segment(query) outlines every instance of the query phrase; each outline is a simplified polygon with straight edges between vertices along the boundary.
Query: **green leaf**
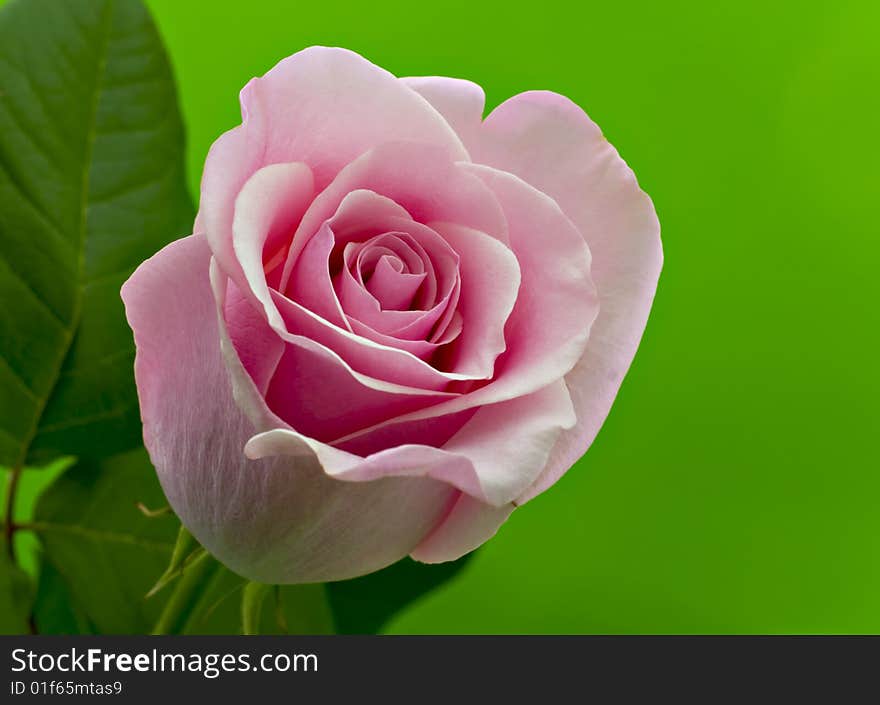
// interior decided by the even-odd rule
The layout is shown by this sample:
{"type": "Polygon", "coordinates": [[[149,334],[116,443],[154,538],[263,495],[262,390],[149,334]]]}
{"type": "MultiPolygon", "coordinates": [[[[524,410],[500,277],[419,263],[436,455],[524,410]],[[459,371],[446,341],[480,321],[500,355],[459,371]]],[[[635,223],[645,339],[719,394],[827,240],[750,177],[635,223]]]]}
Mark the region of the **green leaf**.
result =
{"type": "Polygon", "coordinates": [[[33,598],[33,591],[30,578],[10,560],[7,543],[0,541],[0,634],[21,634],[30,632],[28,618],[33,598]]]}
{"type": "Polygon", "coordinates": [[[282,586],[248,582],[244,587],[241,601],[242,633],[247,635],[260,634],[324,634],[333,633],[333,619],[326,596],[325,586],[321,584],[311,584],[282,586]]]}
{"type": "Polygon", "coordinates": [[[240,634],[246,629],[258,634],[326,634],[334,632],[333,618],[323,584],[288,586],[266,586],[263,595],[258,588],[249,588],[250,582],[234,573],[209,556],[200,576],[195,599],[189,599],[183,619],[169,620],[171,633],[207,635],[220,634],[240,634]],[[244,612],[248,612],[246,628],[243,624],[244,612]],[[254,597],[262,597],[259,603],[254,597]]]}
{"type": "Polygon", "coordinates": [[[335,634],[335,621],[327,596],[327,584],[305,584],[300,585],[273,586],[273,592],[266,601],[261,619],[260,634],[292,634],[296,635],[315,634],[335,634]]]}
{"type": "Polygon", "coordinates": [[[338,633],[345,634],[376,634],[390,618],[407,605],[457,575],[466,564],[472,554],[468,554],[457,561],[432,565],[424,564],[406,558],[381,571],[355,579],[326,584],[326,590],[338,633]]]}
{"type": "Polygon", "coordinates": [[[36,628],[39,634],[79,635],[96,633],[84,612],[72,598],[70,592],[61,575],[50,562],[44,560],[41,565],[37,593],[33,609],[36,628]]]}
{"type": "Polygon", "coordinates": [[[162,600],[145,600],[144,596],[167,565],[174,546],[179,524],[173,514],[149,519],[136,506],[140,502],[148,506],[158,506],[165,500],[145,451],[139,450],[99,461],[81,460],[61,476],[41,497],[35,510],[34,521],[27,527],[39,533],[45,552],[45,559],[60,576],[75,607],[99,633],[146,633],[152,629],[162,609],[162,600]]]}
{"type": "Polygon", "coordinates": [[[0,302],[0,447],[0,465],[15,467],[61,455],[105,454],[138,446],[141,432],[132,369],[134,350],[118,292],[121,285],[137,265],[169,241],[191,231],[192,205],[185,187],[183,159],[184,137],[170,66],[152,21],[140,0],[12,0],[0,8],[0,302]]]}

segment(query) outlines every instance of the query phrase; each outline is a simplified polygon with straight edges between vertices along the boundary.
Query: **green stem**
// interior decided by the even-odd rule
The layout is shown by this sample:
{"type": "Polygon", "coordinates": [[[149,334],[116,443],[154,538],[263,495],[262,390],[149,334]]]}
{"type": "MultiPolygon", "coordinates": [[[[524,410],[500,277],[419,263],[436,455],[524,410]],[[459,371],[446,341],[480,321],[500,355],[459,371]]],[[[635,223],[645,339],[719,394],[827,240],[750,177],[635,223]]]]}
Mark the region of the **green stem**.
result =
{"type": "Polygon", "coordinates": [[[265,584],[253,582],[248,582],[245,587],[242,598],[242,633],[245,635],[254,635],[259,634],[261,612],[264,599],[271,586],[265,584]]]}
{"type": "Polygon", "coordinates": [[[216,567],[216,563],[208,553],[204,552],[184,568],[152,632],[155,635],[179,633],[199,596],[200,590],[208,574],[216,567]]]}
{"type": "Polygon", "coordinates": [[[332,614],[323,584],[308,584],[288,586],[268,585],[250,582],[246,584],[242,598],[242,633],[248,635],[263,633],[301,634],[330,634],[335,633],[332,614]],[[273,620],[262,619],[263,607],[266,597],[271,592],[273,596],[274,608],[273,620]],[[261,632],[261,627],[269,630],[261,632]]]}

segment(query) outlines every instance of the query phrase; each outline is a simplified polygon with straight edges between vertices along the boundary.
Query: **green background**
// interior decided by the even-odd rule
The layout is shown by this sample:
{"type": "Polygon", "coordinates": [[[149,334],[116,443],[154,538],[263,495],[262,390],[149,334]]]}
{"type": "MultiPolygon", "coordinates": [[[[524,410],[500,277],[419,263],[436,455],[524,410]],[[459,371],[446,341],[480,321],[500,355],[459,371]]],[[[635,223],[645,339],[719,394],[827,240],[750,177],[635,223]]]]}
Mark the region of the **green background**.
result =
{"type": "Polygon", "coordinates": [[[643,343],[604,429],[586,458],[552,489],[518,511],[457,578],[401,613],[387,628],[392,632],[880,632],[880,475],[878,471],[878,223],[880,143],[880,7],[874,2],[599,3],[405,2],[337,2],[148,0],[175,66],[189,138],[190,184],[196,194],[204,156],[215,137],[239,121],[237,90],[285,56],[313,43],[347,46],[399,75],[439,74],[470,78],[485,87],[490,107],[522,89],[547,88],[566,94],[585,108],[635,171],[655,203],[662,224],[666,264],[643,343]]]}

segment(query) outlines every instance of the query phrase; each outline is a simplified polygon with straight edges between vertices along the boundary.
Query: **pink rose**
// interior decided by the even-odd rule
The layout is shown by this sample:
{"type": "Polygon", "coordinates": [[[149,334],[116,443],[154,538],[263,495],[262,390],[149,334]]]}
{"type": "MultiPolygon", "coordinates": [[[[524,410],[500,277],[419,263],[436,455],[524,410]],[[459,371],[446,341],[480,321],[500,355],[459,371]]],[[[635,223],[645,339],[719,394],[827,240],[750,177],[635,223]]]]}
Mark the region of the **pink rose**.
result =
{"type": "Polygon", "coordinates": [[[397,78],[350,51],[315,46],[286,59],[241,91],[243,124],[219,137],[207,156],[194,235],[177,241],[140,266],[121,290],[138,349],[135,369],[147,447],[172,508],[203,545],[237,572],[261,582],[282,583],[344,579],[379,569],[409,554],[427,563],[455,559],[488,540],[516,507],[548,488],[586,451],[604,420],[640,341],[663,262],[658,222],[650,199],[596,125],[570,100],[549,92],[525,92],[505,102],[483,120],[484,94],[476,84],[451,78],[397,78]]]}

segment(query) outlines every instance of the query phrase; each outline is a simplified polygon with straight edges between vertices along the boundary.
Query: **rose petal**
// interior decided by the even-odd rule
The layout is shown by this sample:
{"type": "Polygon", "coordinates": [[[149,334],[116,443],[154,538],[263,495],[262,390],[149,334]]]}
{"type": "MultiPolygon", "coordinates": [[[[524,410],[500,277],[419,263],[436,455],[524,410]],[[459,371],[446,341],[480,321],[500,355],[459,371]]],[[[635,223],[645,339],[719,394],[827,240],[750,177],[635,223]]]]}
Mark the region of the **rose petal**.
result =
{"type": "Polygon", "coordinates": [[[325,472],[331,477],[356,483],[371,482],[390,477],[429,477],[459,488],[473,495],[481,496],[482,490],[479,478],[470,460],[466,457],[425,445],[405,444],[386,449],[365,457],[357,456],[290,429],[276,428],[253,436],[245,447],[245,454],[253,459],[279,455],[298,455],[308,450],[315,454],[325,472]]]}
{"type": "MultiPolygon", "coordinates": [[[[363,280],[362,271],[373,260],[388,255],[393,255],[403,259],[409,268],[417,271],[421,269],[422,280],[431,292],[431,298],[435,298],[437,291],[437,276],[424,248],[405,232],[390,231],[370,239],[369,245],[359,250],[353,242],[345,247],[344,265],[336,277],[336,285],[345,313],[380,332],[388,332],[407,326],[424,318],[426,311],[383,311],[381,304],[369,290],[363,280]],[[412,261],[419,262],[415,267],[412,261]]],[[[450,264],[449,278],[457,276],[455,262],[450,264]]],[[[415,224],[399,223],[397,227],[408,227],[415,224]]],[[[441,312],[436,312],[435,321],[441,312]]],[[[450,281],[447,290],[453,285],[450,281]]]]}
{"type": "Polygon", "coordinates": [[[267,324],[260,312],[252,303],[252,299],[242,293],[236,286],[227,298],[224,314],[229,338],[238,355],[242,365],[248,373],[259,391],[264,395],[283,355],[285,347],[284,343],[267,324]]]}
{"type": "Polygon", "coordinates": [[[288,286],[289,297],[334,325],[351,330],[332,281],[329,265],[330,256],[335,244],[335,237],[330,225],[326,222],[311,239],[304,249],[297,263],[296,270],[288,286]]]}
{"type": "Polygon", "coordinates": [[[417,274],[402,271],[402,263],[388,255],[383,255],[378,261],[367,284],[367,289],[379,303],[383,310],[407,311],[426,276],[424,272],[417,274]]]}
{"type": "Polygon", "coordinates": [[[442,446],[445,451],[465,456],[471,461],[479,477],[481,493],[477,498],[494,506],[501,506],[513,501],[531,485],[546,465],[551,452],[563,430],[572,428],[577,421],[568,391],[564,382],[560,380],[536,392],[505,402],[480,407],[470,420],[442,446]]]}
{"type": "Polygon", "coordinates": [[[424,271],[426,275],[414,306],[418,310],[402,311],[383,310],[373,295],[368,291],[361,278],[352,274],[350,257],[354,256],[354,249],[350,253],[347,245],[346,266],[337,277],[346,314],[380,334],[409,340],[434,341],[442,337],[457,304],[459,293],[459,257],[438,234],[428,227],[411,220],[388,218],[381,221],[381,229],[388,229],[384,234],[376,237],[373,242],[385,244],[402,257],[412,271],[424,271]],[[414,266],[412,258],[420,264],[414,266]]]}
{"type": "Polygon", "coordinates": [[[447,479],[463,491],[488,504],[499,506],[514,501],[534,483],[546,465],[562,432],[573,427],[576,419],[569,394],[564,382],[560,379],[544,388],[522,397],[469,410],[472,415],[461,421],[461,412],[447,416],[433,416],[418,420],[419,414],[410,414],[411,421],[401,424],[387,424],[365,433],[357,433],[335,440],[334,446],[361,455],[373,453],[381,449],[412,442],[422,430],[418,425],[461,423],[458,431],[448,435],[439,446],[445,452],[468,458],[476,475],[479,489],[475,492],[473,484],[461,484],[455,479],[447,479]]]}
{"type": "Polygon", "coordinates": [[[441,113],[460,138],[467,148],[476,142],[476,137],[481,130],[485,103],[485,95],[481,86],[468,80],[444,77],[408,77],[400,79],[404,84],[421,95],[441,113]]]}
{"type": "Polygon", "coordinates": [[[475,549],[494,536],[500,527],[507,519],[515,508],[513,504],[507,504],[500,507],[491,507],[462,492],[448,515],[438,528],[422,541],[411,554],[413,559],[426,563],[437,563],[454,560],[475,549]]]}
{"type": "Polygon", "coordinates": [[[453,344],[444,349],[449,355],[436,363],[443,369],[449,369],[478,378],[491,378],[496,358],[506,349],[505,326],[516,302],[521,280],[520,268],[516,257],[510,249],[501,242],[478,231],[454,223],[432,223],[431,227],[439,233],[458,254],[461,283],[457,310],[462,318],[462,333],[453,344]]]}
{"type": "Polygon", "coordinates": [[[283,60],[261,78],[252,80],[243,98],[249,119],[259,123],[265,131],[265,158],[268,163],[284,161],[304,161],[313,169],[318,189],[325,187],[343,167],[368,149],[392,140],[412,141],[439,146],[454,159],[466,158],[466,153],[458,136],[426,100],[407,89],[393,75],[350,50],[328,47],[310,47],[283,60]]]}
{"type": "Polygon", "coordinates": [[[463,375],[437,370],[412,353],[401,348],[382,344],[333,325],[297,303],[273,291],[273,297],[284,321],[284,329],[277,333],[281,338],[297,345],[323,349],[325,355],[338,360],[345,368],[375,380],[386,382],[385,388],[397,387],[402,392],[406,387],[411,391],[425,390],[442,391],[451,381],[469,379],[463,375]]]}
{"type": "Polygon", "coordinates": [[[506,220],[496,198],[480,181],[451,159],[448,151],[427,143],[390,142],[369,150],[342,169],[330,185],[318,195],[305,215],[294,237],[281,281],[281,291],[285,290],[292,269],[300,252],[308,240],[324,221],[331,217],[347,194],[355,190],[370,190],[389,198],[406,210],[413,219],[421,223],[436,221],[457,223],[486,233],[506,243],[506,220]]]}
{"type": "Polygon", "coordinates": [[[241,90],[242,125],[226,133],[214,143],[207,157],[202,182],[198,224],[205,230],[213,251],[227,275],[238,277],[240,270],[232,249],[233,204],[243,185],[256,170],[269,164],[283,162],[305,162],[313,172],[317,189],[323,189],[345,165],[376,145],[392,140],[411,140],[436,145],[455,159],[467,159],[467,154],[458,137],[445,121],[421,96],[409,89],[391,74],[351,51],[336,48],[310,47],[283,60],[261,78],[254,79],[241,90]]]}
{"type": "Polygon", "coordinates": [[[278,163],[263,168],[254,173],[237,196],[233,224],[233,247],[235,255],[244,275],[243,279],[231,275],[243,292],[251,292],[264,308],[270,321],[281,324],[281,319],[272,301],[265,271],[266,260],[278,260],[277,253],[288,242],[312,200],[314,187],[311,171],[304,163],[278,163]]]}
{"type": "MultiPolygon", "coordinates": [[[[510,400],[530,394],[555,382],[572,370],[583,354],[598,307],[597,296],[590,275],[590,253],[579,232],[554,201],[513,175],[480,165],[466,164],[462,167],[481,177],[493,190],[508,215],[510,242],[519,262],[522,279],[518,298],[505,330],[508,349],[496,362],[494,379],[489,384],[424,410],[384,422],[386,426],[455,413],[464,409],[510,400]]],[[[364,429],[363,434],[372,433],[376,428],[364,429]]]]}
{"type": "Polygon", "coordinates": [[[246,458],[241,450],[254,429],[233,401],[229,375],[236,377],[240,395],[259,400],[259,393],[242,366],[228,372],[221,356],[216,306],[207,278],[211,253],[204,236],[193,236],[173,243],[139,267],[121,290],[138,349],[135,365],[147,447],[169,502],[188,529],[209,550],[233,570],[253,580],[268,583],[314,582],[343,579],[378,570],[409,553],[445,514],[456,493],[444,484],[423,478],[393,478],[367,483],[338,482],[322,472],[313,455],[283,456],[254,461],[246,458]]]}
{"type": "MultiPolygon", "coordinates": [[[[531,395],[508,402],[481,408],[440,448],[413,443],[400,443],[362,457],[342,449],[337,444],[330,445],[299,429],[275,429],[256,435],[248,442],[245,451],[251,458],[279,454],[296,454],[303,443],[315,453],[325,471],[332,476],[350,481],[368,481],[391,476],[426,476],[446,482],[484,503],[500,506],[510,503],[530,485],[541,471],[562,429],[572,427],[575,419],[565,384],[560,381],[531,395]]],[[[336,413],[346,410],[335,404],[336,413]]]]}
{"type": "Polygon", "coordinates": [[[306,435],[325,442],[331,442],[388,418],[428,407],[452,396],[441,392],[402,393],[373,388],[361,383],[333,358],[312,347],[291,343],[286,345],[266,393],[266,401],[272,410],[294,428],[306,435]]]}
{"type": "Polygon", "coordinates": [[[465,139],[475,160],[512,172],[553,197],[583,233],[593,255],[592,272],[600,297],[600,313],[592,329],[586,353],[566,378],[578,417],[578,426],[562,435],[547,471],[521,501],[536,495],[554,483],[588,449],[608,413],[638,347],[652,303],[663,259],[659,224],[651,199],[640,189],[635,176],[587,115],[568,98],[549,92],[530,92],[513,97],[494,110],[476,139],[465,139]]]}
{"type": "Polygon", "coordinates": [[[460,412],[439,417],[380,427],[366,435],[353,434],[349,437],[334,441],[333,446],[363,458],[386,449],[406,444],[425,445],[438,448],[443,446],[475,413],[477,409],[468,409],[460,412]]]}
{"type": "Polygon", "coordinates": [[[434,367],[433,359],[440,346],[438,343],[422,340],[409,340],[379,333],[373,328],[364,324],[352,317],[348,317],[348,321],[354,333],[366,339],[386,347],[405,351],[422,360],[434,367]]]}
{"type": "Polygon", "coordinates": [[[370,236],[385,232],[386,228],[382,224],[392,219],[412,220],[411,215],[401,206],[389,198],[368,189],[354,189],[345,194],[328,221],[333,231],[341,242],[350,241],[356,235],[368,232],[370,236]],[[369,230],[374,227],[381,228],[374,231],[369,230]]]}

